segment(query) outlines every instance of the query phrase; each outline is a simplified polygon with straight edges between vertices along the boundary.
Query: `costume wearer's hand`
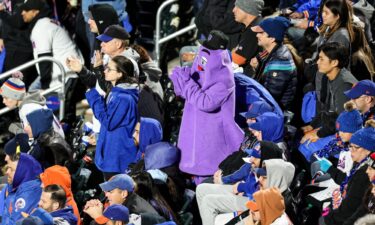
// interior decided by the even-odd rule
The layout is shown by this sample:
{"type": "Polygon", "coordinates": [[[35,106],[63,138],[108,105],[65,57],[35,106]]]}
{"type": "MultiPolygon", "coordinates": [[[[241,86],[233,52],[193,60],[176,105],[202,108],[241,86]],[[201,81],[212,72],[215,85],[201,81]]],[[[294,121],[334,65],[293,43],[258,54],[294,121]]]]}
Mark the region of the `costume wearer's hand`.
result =
{"type": "Polygon", "coordinates": [[[214,174],[214,183],[216,184],[220,184],[224,183],[222,181],[222,170],[218,169],[220,170],[217,170],[214,174]]]}
{"type": "Polygon", "coordinates": [[[83,67],[83,65],[79,59],[75,57],[71,56],[66,59],[66,64],[69,69],[77,73],[81,72],[83,67]]]}
{"type": "Polygon", "coordinates": [[[322,172],[326,173],[328,170],[332,165],[332,163],[328,160],[325,158],[323,158],[319,160],[320,168],[322,172]]]}
{"type": "Polygon", "coordinates": [[[299,19],[303,18],[303,14],[301,13],[296,12],[292,13],[289,17],[292,19],[299,19]]]}

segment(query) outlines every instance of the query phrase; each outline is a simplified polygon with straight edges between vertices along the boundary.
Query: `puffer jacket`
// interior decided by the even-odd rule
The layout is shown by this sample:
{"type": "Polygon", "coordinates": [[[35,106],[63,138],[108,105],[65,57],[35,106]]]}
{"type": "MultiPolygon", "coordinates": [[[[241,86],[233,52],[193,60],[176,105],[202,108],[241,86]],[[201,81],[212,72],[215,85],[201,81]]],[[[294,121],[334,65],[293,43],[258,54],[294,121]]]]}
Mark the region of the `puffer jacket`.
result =
{"type": "Polygon", "coordinates": [[[259,64],[256,70],[256,74],[255,79],[259,82],[270,92],[274,99],[278,102],[280,106],[283,110],[290,109],[296,92],[297,80],[297,69],[295,64],[291,53],[287,47],[281,44],[277,46],[265,57],[261,57],[261,54],[258,54],[257,57],[259,64]]]}

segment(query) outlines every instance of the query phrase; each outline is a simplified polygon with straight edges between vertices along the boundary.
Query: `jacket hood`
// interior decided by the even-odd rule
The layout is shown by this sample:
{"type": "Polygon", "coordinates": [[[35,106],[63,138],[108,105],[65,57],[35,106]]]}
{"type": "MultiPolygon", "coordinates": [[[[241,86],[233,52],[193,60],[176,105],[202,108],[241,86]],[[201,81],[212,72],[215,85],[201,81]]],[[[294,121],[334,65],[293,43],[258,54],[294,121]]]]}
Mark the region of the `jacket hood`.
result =
{"type": "Polygon", "coordinates": [[[69,206],[62,209],[50,213],[54,220],[55,222],[55,218],[62,218],[68,222],[70,224],[77,224],[77,217],[73,214],[73,210],[71,206],[69,206]]]}
{"type": "Polygon", "coordinates": [[[42,170],[41,166],[38,161],[37,161],[30,155],[21,152],[20,156],[13,180],[12,187],[13,189],[17,189],[22,183],[36,179],[42,172],[42,170]]]}
{"type": "Polygon", "coordinates": [[[275,188],[267,188],[269,189],[259,191],[257,192],[253,195],[260,212],[261,222],[262,225],[269,225],[273,223],[277,218],[281,217],[285,210],[284,198],[283,197],[279,189],[275,188]]]}
{"type": "Polygon", "coordinates": [[[157,143],[161,141],[163,137],[163,131],[161,125],[157,120],[150,118],[141,117],[140,121],[139,144],[139,150],[143,153],[148,145],[157,143]]]}
{"type": "Polygon", "coordinates": [[[149,79],[150,81],[157,82],[159,81],[162,75],[162,71],[161,70],[154,61],[151,61],[143,63],[139,66],[141,66],[142,70],[146,75],[149,79]]]}
{"type": "Polygon", "coordinates": [[[264,162],[266,166],[267,176],[267,187],[270,188],[274,187],[279,188],[281,193],[288,189],[293,179],[295,171],[295,168],[292,163],[284,161],[285,160],[279,159],[268,159],[270,160],[265,160],[264,162]]]}
{"type": "Polygon", "coordinates": [[[234,89],[235,84],[232,66],[229,54],[227,50],[211,50],[202,46],[199,49],[198,55],[195,58],[191,70],[192,78],[198,82],[201,86],[203,91],[215,84],[219,82],[224,84],[228,89],[234,89]]]}
{"type": "Polygon", "coordinates": [[[272,112],[267,112],[257,117],[256,118],[256,122],[249,125],[250,128],[257,130],[262,132],[262,140],[267,141],[277,142],[281,142],[283,140],[284,134],[284,119],[280,116],[272,112]]]}
{"type": "Polygon", "coordinates": [[[111,5],[107,4],[95,4],[89,6],[89,10],[98,28],[99,34],[103,34],[106,28],[110,26],[111,25],[118,25],[119,23],[119,19],[117,13],[113,7],[111,5]]]}
{"type": "Polygon", "coordinates": [[[179,161],[180,157],[180,153],[178,149],[174,146],[171,144],[167,142],[158,142],[160,143],[153,144],[146,147],[145,152],[144,160],[145,164],[145,169],[147,170],[156,169],[160,169],[171,166],[172,165],[179,161]],[[164,156],[162,157],[159,156],[164,156]]]}
{"type": "Polygon", "coordinates": [[[66,194],[67,199],[72,198],[73,198],[73,196],[71,188],[71,177],[67,168],[59,165],[54,165],[54,166],[47,168],[44,172],[40,174],[40,178],[44,186],[47,186],[52,184],[56,184],[61,186],[64,190],[66,194]]]}
{"type": "Polygon", "coordinates": [[[110,93],[107,99],[107,102],[111,101],[111,98],[113,94],[126,94],[131,95],[138,103],[139,89],[137,84],[133,84],[121,83],[112,88],[110,93]]]}
{"type": "Polygon", "coordinates": [[[42,134],[46,132],[52,128],[53,119],[53,114],[52,110],[48,109],[38,109],[26,115],[26,119],[32,130],[32,133],[34,138],[38,138],[42,134]]]}
{"type": "Polygon", "coordinates": [[[26,104],[33,103],[38,104],[43,106],[46,105],[46,100],[39,90],[35,90],[28,93],[22,101],[20,108],[26,104]]]}

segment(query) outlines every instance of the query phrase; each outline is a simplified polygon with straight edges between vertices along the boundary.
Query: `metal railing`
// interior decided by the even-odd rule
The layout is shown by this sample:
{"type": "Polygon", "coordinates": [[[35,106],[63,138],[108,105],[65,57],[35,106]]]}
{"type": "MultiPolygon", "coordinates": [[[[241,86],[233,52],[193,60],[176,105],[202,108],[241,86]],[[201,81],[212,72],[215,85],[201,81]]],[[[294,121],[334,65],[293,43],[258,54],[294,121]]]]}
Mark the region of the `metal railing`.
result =
{"type": "Polygon", "coordinates": [[[160,61],[160,45],[183,34],[187,32],[196,28],[196,25],[194,24],[187,26],[167,36],[162,38],[161,39],[160,34],[161,24],[160,26],[161,18],[161,14],[164,9],[169,5],[174,3],[178,1],[179,0],[168,0],[164,2],[163,2],[158,9],[156,17],[156,21],[155,40],[155,52],[156,62],[159,67],[160,61]]]}
{"type": "MultiPolygon", "coordinates": [[[[24,64],[7,71],[0,75],[0,81],[9,77],[14,73],[30,67],[40,62],[45,61],[49,61],[55,63],[59,68],[61,72],[62,77],[62,81],[65,81],[66,76],[66,72],[62,64],[57,60],[52,57],[45,56],[28,62],[24,64]]],[[[61,90],[58,94],[60,101],[59,119],[62,120],[64,116],[65,104],[65,82],[61,82],[61,84],[57,85],[46,90],[42,91],[42,95],[45,95],[53,92],[59,89],[61,89],[61,90]]],[[[0,115],[1,115],[14,109],[4,108],[0,110],[0,115]]]]}

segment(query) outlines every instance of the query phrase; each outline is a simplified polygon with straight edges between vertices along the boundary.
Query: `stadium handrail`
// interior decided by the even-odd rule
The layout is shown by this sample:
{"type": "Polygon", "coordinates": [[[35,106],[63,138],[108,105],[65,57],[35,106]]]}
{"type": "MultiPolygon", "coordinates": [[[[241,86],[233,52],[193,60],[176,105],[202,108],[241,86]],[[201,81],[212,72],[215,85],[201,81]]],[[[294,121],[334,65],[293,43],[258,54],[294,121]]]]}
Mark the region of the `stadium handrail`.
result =
{"type": "MultiPolygon", "coordinates": [[[[63,65],[57,60],[52,57],[46,56],[35,59],[26,63],[0,74],[0,80],[4,80],[9,77],[14,73],[30,67],[38,63],[45,61],[50,61],[56,64],[59,68],[61,72],[62,80],[66,81],[65,80],[66,76],[66,72],[63,65]]],[[[61,84],[59,84],[46,90],[42,91],[42,95],[46,95],[59,89],[62,89],[58,93],[59,101],[60,99],[59,119],[62,120],[64,116],[65,102],[65,82],[61,82],[61,84]]],[[[0,110],[0,115],[2,115],[9,111],[14,110],[6,107],[1,109],[0,110]]]]}

